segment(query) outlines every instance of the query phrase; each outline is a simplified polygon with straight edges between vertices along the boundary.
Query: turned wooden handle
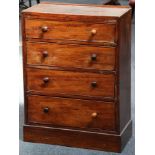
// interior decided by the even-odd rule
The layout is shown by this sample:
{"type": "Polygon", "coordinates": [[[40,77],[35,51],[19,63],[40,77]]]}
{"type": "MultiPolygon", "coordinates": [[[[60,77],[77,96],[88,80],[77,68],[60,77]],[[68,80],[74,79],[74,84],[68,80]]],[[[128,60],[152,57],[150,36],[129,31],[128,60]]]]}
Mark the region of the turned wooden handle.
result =
{"type": "Polygon", "coordinates": [[[49,112],[49,108],[47,107],[46,106],[43,110],[44,113],[48,113],[49,112]]]}
{"type": "Polygon", "coordinates": [[[94,81],[92,83],[91,81],[91,85],[93,88],[97,87],[97,83],[98,82],[94,81]]]}
{"type": "Polygon", "coordinates": [[[94,61],[96,61],[97,57],[97,55],[96,54],[92,54],[91,56],[91,60],[94,61]]]}
{"type": "Polygon", "coordinates": [[[44,83],[48,83],[49,82],[49,78],[48,77],[44,77],[43,80],[44,83]]]}
{"type": "Polygon", "coordinates": [[[95,112],[93,113],[92,114],[92,118],[96,118],[98,114],[95,112]]]}
{"type": "Polygon", "coordinates": [[[41,30],[43,31],[41,32],[47,32],[48,31],[48,27],[46,26],[42,26],[41,30]]]}
{"type": "Polygon", "coordinates": [[[44,58],[48,56],[48,51],[43,51],[42,54],[44,58]]]}
{"type": "Polygon", "coordinates": [[[91,32],[92,35],[95,35],[97,33],[96,29],[92,29],[91,32]]]}

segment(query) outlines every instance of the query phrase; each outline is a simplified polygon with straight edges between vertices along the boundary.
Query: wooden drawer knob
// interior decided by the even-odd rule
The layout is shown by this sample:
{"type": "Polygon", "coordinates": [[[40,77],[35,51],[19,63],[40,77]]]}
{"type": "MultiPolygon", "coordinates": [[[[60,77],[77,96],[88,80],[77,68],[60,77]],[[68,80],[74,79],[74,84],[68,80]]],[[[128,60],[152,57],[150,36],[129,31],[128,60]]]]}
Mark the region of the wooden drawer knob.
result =
{"type": "Polygon", "coordinates": [[[95,112],[93,113],[92,114],[92,118],[96,118],[97,117],[97,113],[95,112]]]}
{"type": "Polygon", "coordinates": [[[46,26],[44,26],[41,28],[42,32],[47,32],[48,31],[48,27],[46,26]]]}
{"type": "Polygon", "coordinates": [[[97,33],[96,29],[92,29],[91,32],[92,35],[95,35],[97,33]]]}
{"type": "Polygon", "coordinates": [[[42,54],[44,58],[48,56],[48,51],[43,51],[42,54]]]}
{"type": "Polygon", "coordinates": [[[43,80],[44,83],[48,83],[49,82],[49,78],[48,77],[44,77],[43,80]]]}
{"type": "Polygon", "coordinates": [[[94,88],[97,87],[97,82],[95,81],[93,82],[91,82],[91,86],[94,88]]]}
{"type": "Polygon", "coordinates": [[[48,113],[49,112],[49,108],[47,107],[46,106],[43,110],[44,113],[48,113]]]}
{"type": "Polygon", "coordinates": [[[92,54],[91,56],[91,60],[94,61],[96,61],[97,57],[97,55],[96,54],[92,54]]]}

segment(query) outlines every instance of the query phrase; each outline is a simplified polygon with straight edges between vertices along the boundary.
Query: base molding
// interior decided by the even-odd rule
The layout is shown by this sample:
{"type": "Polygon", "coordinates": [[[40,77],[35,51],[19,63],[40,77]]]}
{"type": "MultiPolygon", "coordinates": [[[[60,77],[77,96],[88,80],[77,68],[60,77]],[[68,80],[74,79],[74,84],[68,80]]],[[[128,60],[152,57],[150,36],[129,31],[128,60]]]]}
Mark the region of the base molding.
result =
{"type": "Polygon", "coordinates": [[[131,136],[132,134],[132,122],[130,121],[126,127],[121,134],[122,135],[110,134],[93,132],[89,132],[76,130],[64,129],[47,127],[30,125],[24,125],[24,141],[28,142],[41,143],[51,144],[56,145],[60,145],[72,147],[77,147],[91,149],[108,151],[113,152],[121,152],[127,142],[131,136]]]}

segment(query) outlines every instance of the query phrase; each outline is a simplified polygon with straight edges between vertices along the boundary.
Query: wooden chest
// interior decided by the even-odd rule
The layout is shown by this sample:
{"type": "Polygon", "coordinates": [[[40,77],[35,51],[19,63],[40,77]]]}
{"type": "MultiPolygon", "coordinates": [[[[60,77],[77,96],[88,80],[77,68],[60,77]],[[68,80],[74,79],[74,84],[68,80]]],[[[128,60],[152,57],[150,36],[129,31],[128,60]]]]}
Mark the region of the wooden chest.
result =
{"type": "Polygon", "coordinates": [[[131,57],[131,40],[130,36],[131,28],[131,10],[129,7],[117,6],[105,6],[49,3],[45,2],[23,11],[22,18],[24,77],[25,107],[24,141],[61,145],[94,149],[117,152],[121,152],[123,148],[131,136],[132,128],[130,109],[131,95],[130,61],[131,57]]]}

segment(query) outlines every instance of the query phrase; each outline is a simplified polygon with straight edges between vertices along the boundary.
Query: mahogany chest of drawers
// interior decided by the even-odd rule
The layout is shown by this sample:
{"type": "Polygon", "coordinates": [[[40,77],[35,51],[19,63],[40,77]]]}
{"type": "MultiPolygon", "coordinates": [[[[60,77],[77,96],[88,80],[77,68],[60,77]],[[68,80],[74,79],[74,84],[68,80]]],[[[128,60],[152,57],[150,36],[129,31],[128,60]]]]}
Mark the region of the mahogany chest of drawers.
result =
{"type": "Polygon", "coordinates": [[[132,130],[130,103],[131,102],[130,69],[131,41],[130,35],[131,29],[131,8],[122,6],[108,6],[86,5],[47,3],[45,2],[23,11],[22,15],[24,75],[25,109],[24,141],[52,144],[101,150],[117,152],[121,152],[123,148],[131,136],[132,130]]]}

